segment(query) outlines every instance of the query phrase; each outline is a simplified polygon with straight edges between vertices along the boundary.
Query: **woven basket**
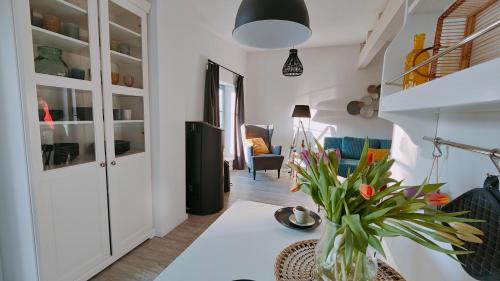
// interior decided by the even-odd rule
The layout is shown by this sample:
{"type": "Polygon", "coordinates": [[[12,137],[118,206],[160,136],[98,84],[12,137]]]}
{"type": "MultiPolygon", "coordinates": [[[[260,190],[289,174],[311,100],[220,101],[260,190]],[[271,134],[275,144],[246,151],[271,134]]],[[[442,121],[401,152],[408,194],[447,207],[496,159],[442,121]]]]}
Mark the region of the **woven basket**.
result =
{"type": "MultiPolygon", "coordinates": [[[[314,273],[314,254],[316,245],[318,240],[307,240],[303,241],[300,241],[290,245],[286,248],[277,256],[275,264],[275,279],[278,281],[309,281],[316,280],[314,273]]],[[[382,261],[378,259],[378,268],[376,281],[406,281],[403,277],[391,267],[382,261]]]]}
{"type": "MultiPolygon", "coordinates": [[[[457,0],[438,18],[437,26],[433,50],[434,55],[455,44],[476,31],[480,30],[493,23],[500,18],[500,0],[457,0]]],[[[455,50],[443,56],[436,60],[431,64],[430,75],[430,79],[438,78],[461,70],[495,58],[500,57],[500,28],[496,28],[455,50]]]]}

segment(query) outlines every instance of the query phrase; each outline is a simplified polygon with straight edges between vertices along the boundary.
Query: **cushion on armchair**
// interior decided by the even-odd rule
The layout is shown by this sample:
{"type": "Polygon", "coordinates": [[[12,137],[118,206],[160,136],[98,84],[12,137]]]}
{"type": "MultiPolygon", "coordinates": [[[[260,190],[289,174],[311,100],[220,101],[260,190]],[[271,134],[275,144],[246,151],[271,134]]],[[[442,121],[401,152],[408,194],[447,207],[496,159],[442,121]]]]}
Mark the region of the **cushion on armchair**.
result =
{"type": "Polygon", "coordinates": [[[253,150],[253,154],[251,155],[269,154],[270,152],[265,142],[262,138],[253,138],[252,139],[248,139],[244,140],[246,141],[248,145],[252,146],[253,150]]]}

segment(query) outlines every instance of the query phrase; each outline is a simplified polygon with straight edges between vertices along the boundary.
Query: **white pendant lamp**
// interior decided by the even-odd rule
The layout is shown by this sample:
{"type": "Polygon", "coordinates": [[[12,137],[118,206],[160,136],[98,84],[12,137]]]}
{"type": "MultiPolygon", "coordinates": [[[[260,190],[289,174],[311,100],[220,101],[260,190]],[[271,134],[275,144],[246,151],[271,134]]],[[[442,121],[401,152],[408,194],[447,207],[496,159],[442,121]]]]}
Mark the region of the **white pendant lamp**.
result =
{"type": "Polygon", "coordinates": [[[288,48],[302,43],[308,40],[312,33],[310,27],[308,11],[304,0],[243,0],[238,11],[235,22],[235,27],[233,31],[233,38],[237,41],[245,45],[256,48],[271,49],[288,48]]]}

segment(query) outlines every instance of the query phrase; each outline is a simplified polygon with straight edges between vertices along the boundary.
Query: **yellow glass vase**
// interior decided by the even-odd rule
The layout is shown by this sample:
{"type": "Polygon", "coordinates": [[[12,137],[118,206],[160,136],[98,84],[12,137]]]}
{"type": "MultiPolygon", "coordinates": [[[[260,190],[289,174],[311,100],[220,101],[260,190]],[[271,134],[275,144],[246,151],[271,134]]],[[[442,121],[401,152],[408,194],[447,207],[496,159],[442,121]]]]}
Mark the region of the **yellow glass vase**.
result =
{"type": "MultiPolygon", "coordinates": [[[[405,71],[422,62],[428,59],[430,56],[429,52],[424,50],[425,37],[425,33],[421,33],[414,36],[414,47],[412,51],[407,55],[405,62],[405,71]]],[[[428,76],[429,72],[429,65],[427,64],[408,74],[404,76],[403,80],[403,84],[404,90],[424,83],[429,80],[428,76]]]]}

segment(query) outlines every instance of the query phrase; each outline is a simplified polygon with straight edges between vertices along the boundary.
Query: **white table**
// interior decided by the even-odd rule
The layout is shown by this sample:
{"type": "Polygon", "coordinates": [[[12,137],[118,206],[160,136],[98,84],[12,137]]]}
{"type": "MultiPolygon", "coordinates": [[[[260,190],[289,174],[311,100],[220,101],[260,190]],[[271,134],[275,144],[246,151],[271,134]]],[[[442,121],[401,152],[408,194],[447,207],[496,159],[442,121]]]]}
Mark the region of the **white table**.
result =
{"type": "Polygon", "coordinates": [[[154,281],[228,281],[240,279],[249,279],[259,281],[274,281],[274,266],[276,256],[289,245],[300,240],[319,239],[321,232],[321,226],[313,231],[300,231],[284,227],[275,220],[274,213],[280,206],[247,201],[239,201],[235,203],[158,276],[154,281]]]}

